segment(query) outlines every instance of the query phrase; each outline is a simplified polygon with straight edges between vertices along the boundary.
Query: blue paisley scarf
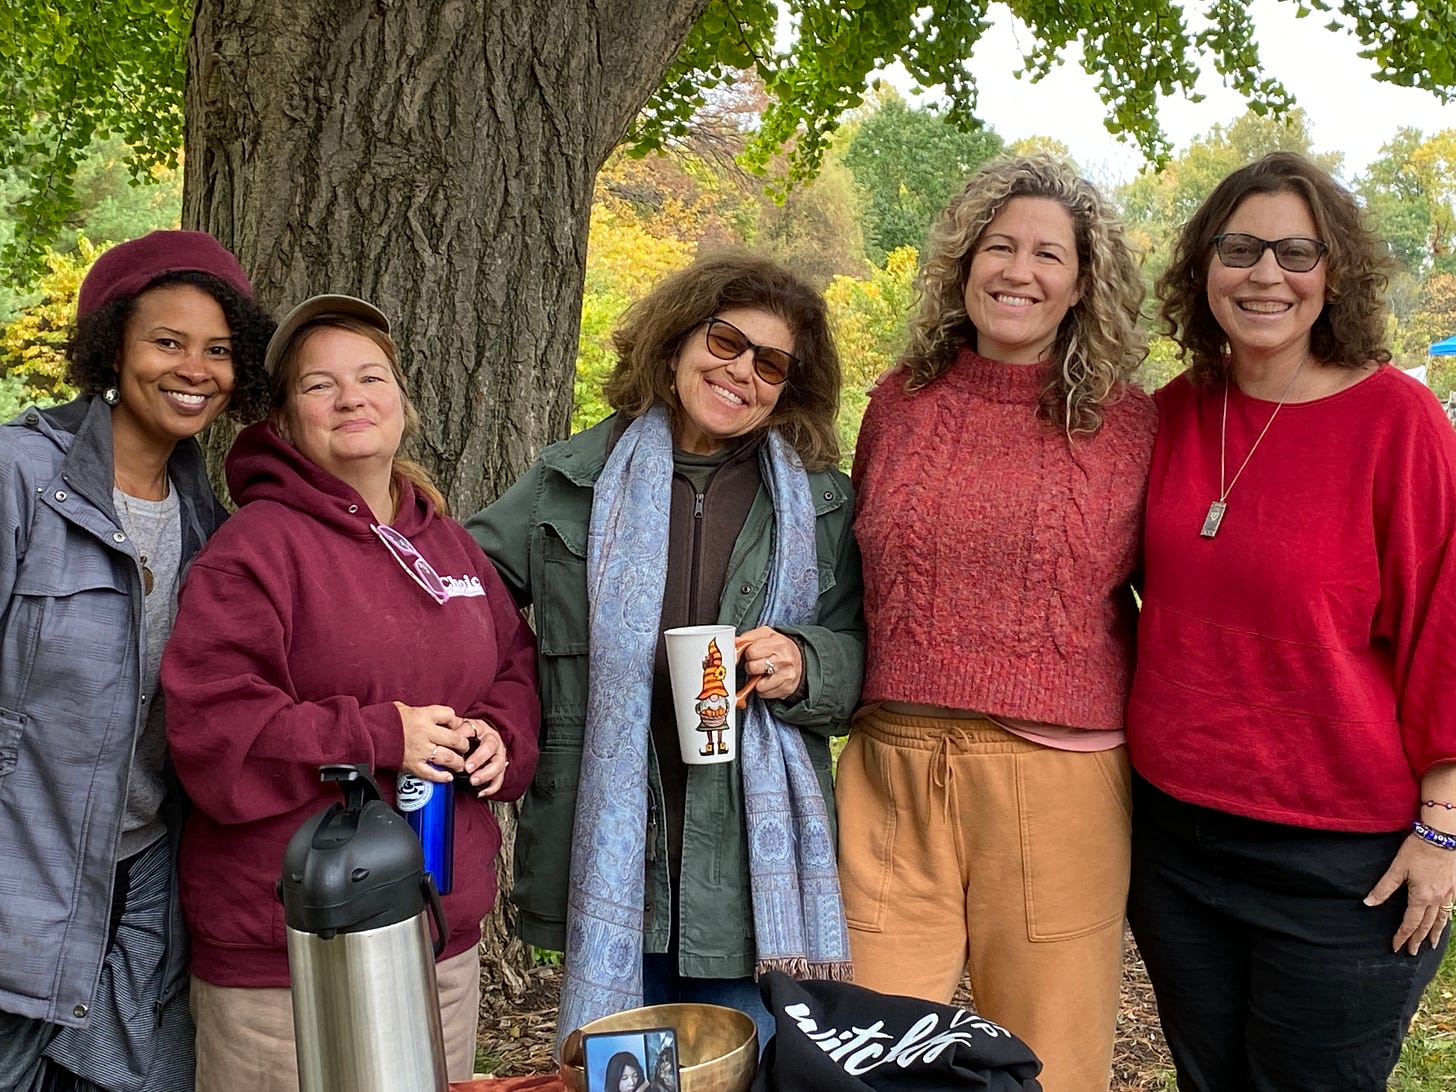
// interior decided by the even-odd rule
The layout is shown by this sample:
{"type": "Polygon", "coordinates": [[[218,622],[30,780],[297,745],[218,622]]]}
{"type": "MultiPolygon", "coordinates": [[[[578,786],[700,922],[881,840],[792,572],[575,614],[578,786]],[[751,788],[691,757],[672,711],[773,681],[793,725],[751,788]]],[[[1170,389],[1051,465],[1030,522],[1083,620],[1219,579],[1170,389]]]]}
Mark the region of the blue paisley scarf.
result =
{"type": "MultiPolygon", "coordinates": [[[[642,1004],[643,900],[652,676],[666,574],[673,455],[667,412],[660,405],[632,423],[615,446],[595,486],[587,549],[590,632],[588,703],[569,881],[564,985],[558,1019],[558,1043],[580,1024],[642,1004]]],[[[755,695],[741,716],[740,765],[743,779],[758,968],[817,978],[848,978],[851,960],[826,807],[800,732],[777,721],[755,695]]],[[[772,429],[760,449],[761,472],[774,502],[774,544],[761,625],[806,624],[814,618],[818,592],[814,500],[800,459],[772,429]]]]}

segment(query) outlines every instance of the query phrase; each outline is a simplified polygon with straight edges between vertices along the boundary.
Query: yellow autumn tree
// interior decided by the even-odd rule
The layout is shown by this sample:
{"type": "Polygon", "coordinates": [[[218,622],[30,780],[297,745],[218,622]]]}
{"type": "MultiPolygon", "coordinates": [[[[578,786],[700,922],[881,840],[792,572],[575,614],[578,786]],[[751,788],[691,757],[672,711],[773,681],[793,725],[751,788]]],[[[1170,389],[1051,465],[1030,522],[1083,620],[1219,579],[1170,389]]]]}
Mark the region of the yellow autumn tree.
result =
{"type": "Polygon", "coordinates": [[[19,312],[13,320],[0,327],[0,376],[23,387],[24,400],[48,404],[74,397],[74,391],[65,381],[65,345],[75,313],[76,301],[81,282],[90,266],[105,248],[93,245],[82,235],[77,240],[77,251],[67,254],[49,253],[46,258],[47,271],[37,284],[38,297],[33,304],[19,312]]]}
{"type": "Polygon", "coordinates": [[[908,321],[914,301],[913,283],[917,265],[917,250],[907,245],[890,251],[882,267],[873,267],[866,278],[835,276],[824,293],[845,373],[837,425],[847,468],[851,460],[854,443],[873,382],[892,365],[904,346],[908,321]]]}

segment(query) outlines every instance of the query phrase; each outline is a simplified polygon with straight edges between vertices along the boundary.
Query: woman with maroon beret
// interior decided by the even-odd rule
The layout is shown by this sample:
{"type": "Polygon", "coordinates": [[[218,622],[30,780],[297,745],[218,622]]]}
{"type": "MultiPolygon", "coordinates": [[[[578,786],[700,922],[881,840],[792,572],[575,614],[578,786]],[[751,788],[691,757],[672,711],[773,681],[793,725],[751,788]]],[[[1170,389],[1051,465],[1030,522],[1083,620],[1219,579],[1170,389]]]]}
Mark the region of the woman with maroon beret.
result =
{"type": "Polygon", "coordinates": [[[98,258],[81,285],[66,378],[82,394],[63,406],[29,409],[0,430],[0,862],[0,1089],[188,1091],[193,1085],[193,1031],[187,1013],[186,944],[175,907],[174,860],[182,807],[167,752],[158,674],[183,568],[224,518],[210,488],[196,436],[226,410],[244,422],[261,414],[265,404],[264,349],[274,324],[252,300],[251,284],[236,258],[208,234],[192,231],[158,231],[111,248],[98,258]]]}

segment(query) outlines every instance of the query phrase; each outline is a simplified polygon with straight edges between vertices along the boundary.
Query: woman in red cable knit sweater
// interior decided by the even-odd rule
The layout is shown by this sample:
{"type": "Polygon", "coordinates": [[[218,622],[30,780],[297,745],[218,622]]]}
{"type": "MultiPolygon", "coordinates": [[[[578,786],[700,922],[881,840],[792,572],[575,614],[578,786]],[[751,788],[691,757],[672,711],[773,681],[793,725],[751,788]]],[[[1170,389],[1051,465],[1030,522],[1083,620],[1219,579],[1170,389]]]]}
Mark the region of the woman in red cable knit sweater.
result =
{"type": "Polygon", "coordinates": [[[1122,730],[1136,614],[1128,580],[1139,555],[1142,502],[1157,419],[1151,400],[1127,381],[1145,352],[1137,317],[1144,289],[1118,219],[1091,186],[1060,160],[1038,156],[995,162],[974,176],[936,223],[919,283],[922,300],[901,365],[875,390],[862,427],[854,465],[869,641],[865,702],[839,766],[841,872],[858,982],[875,989],[948,1001],[967,967],[977,1008],[1026,1040],[1044,1061],[1043,1085],[1051,1092],[1109,1087],[1129,856],[1129,775],[1122,730]]]}

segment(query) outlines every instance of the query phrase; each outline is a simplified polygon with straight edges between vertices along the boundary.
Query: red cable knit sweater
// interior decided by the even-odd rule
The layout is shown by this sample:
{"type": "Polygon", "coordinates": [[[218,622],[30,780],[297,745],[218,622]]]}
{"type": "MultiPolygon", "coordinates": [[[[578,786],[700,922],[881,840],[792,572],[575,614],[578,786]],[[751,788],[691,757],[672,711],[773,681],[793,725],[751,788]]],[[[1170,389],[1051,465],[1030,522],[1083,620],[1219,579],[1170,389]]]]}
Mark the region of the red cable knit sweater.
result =
{"type": "Polygon", "coordinates": [[[853,471],[858,503],[856,531],[863,558],[869,643],[863,700],[933,704],[1040,722],[1103,730],[1121,729],[1130,678],[1135,612],[1127,584],[1139,554],[1142,507],[1157,419],[1151,399],[1131,386],[1104,413],[1103,429],[1069,444],[1065,434],[1035,413],[1049,366],[1002,364],[963,350],[953,367],[924,389],[907,395],[898,376],[876,389],[862,424],[853,471]]]}

